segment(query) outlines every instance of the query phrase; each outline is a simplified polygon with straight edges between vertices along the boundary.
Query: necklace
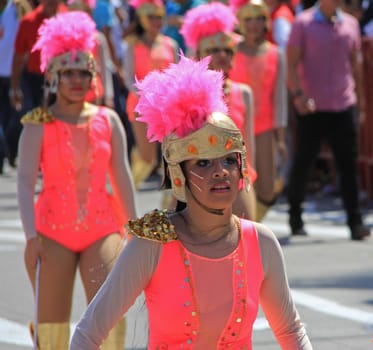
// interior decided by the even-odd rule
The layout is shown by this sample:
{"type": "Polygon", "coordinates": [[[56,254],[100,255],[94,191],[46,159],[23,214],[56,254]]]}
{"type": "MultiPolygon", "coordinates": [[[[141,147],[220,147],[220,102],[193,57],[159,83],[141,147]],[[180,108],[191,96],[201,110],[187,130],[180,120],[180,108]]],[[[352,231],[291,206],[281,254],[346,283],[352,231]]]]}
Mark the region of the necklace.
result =
{"type": "MultiPolygon", "coordinates": [[[[235,343],[239,338],[245,324],[245,319],[247,308],[247,298],[248,294],[246,268],[245,243],[240,243],[239,247],[234,251],[232,258],[232,298],[232,308],[225,327],[222,331],[217,341],[210,338],[208,334],[203,334],[202,337],[206,337],[211,345],[210,349],[215,348],[223,349],[234,348],[235,343]]],[[[190,318],[185,322],[190,330],[189,337],[186,345],[191,346],[195,341],[202,329],[208,329],[208,325],[204,328],[202,323],[200,307],[199,305],[189,253],[188,253],[179,240],[178,244],[180,253],[186,276],[185,281],[189,288],[191,296],[191,303],[188,304],[190,318]]],[[[240,224],[238,218],[236,222],[241,238],[242,237],[240,224]]]]}
{"type": "MultiPolygon", "coordinates": [[[[234,226],[233,231],[231,225],[231,220],[230,219],[229,225],[229,229],[225,232],[214,239],[209,241],[198,242],[186,241],[183,242],[193,246],[201,246],[212,245],[217,243],[225,238],[229,238],[229,236],[233,236],[236,231],[238,231],[238,225],[237,220],[234,219],[234,226]]],[[[197,231],[200,233],[198,233],[190,228],[196,227],[194,225],[189,222],[182,212],[177,212],[177,213],[182,219],[184,223],[185,229],[191,233],[187,236],[195,237],[202,236],[206,233],[210,232],[210,230],[205,232],[201,231],[197,231]]]]}

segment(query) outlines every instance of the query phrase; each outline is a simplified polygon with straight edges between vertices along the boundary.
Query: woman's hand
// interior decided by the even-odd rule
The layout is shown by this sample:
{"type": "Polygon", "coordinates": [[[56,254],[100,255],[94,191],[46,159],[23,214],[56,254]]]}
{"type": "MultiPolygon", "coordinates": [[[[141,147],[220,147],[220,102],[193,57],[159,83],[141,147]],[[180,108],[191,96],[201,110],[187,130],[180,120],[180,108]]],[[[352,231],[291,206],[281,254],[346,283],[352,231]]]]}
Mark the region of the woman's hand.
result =
{"type": "Polygon", "coordinates": [[[288,160],[288,151],[286,143],[284,141],[281,141],[277,142],[277,149],[280,160],[281,166],[285,165],[288,160]]]}
{"type": "Polygon", "coordinates": [[[304,115],[309,114],[315,112],[316,108],[315,101],[311,98],[310,98],[303,94],[296,96],[293,99],[294,106],[299,115],[304,115]]]}
{"type": "Polygon", "coordinates": [[[29,266],[33,266],[36,268],[38,258],[39,256],[41,261],[45,261],[45,254],[44,249],[42,243],[42,239],[40,236],[36,236],[27,240],[26,244],[25,255],[25,261],[28,267],[29,266]]]}

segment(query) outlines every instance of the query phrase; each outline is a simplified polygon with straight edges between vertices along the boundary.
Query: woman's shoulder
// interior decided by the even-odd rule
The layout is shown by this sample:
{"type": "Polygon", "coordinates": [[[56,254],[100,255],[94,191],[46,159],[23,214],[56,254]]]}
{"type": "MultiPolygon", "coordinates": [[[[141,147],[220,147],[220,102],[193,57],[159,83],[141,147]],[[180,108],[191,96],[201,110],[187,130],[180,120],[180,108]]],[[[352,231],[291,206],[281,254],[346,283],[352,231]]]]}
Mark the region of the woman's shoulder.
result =
{"type": "Polygon", "coordinates": [[[50,110],[40,107],[36,107],[38,108],[33,109],[25,114],[21,119],[21,123],[24,124],[42,125],[46,123],[49,123],[55,120],[55,119],[49,111],[50,110]]]}
{"type": "Polygon", "coordinates": [[[272,230],[267,226],[261,223],[254,222],[254,225],[257,232],[259,245],[261,250],[262,258],[265,260],[281,251],[281,247],[277,237],[276,236],[272,230]]]}
{"type": "Polygon", "coordinates": [[[261,223],[253,221],[246,219],[242,219],[241,217],[241,226],[248,227],[254,230],[253,232],[257,232],[256,233],[258,237],[259,241],[267,241],[278,242],[278,241],[275,235],[271,229],[267,226],[261,223]]]}
{"type": "Polygon", "coordinates": [[[236,86],[241,92],[243,96],[251,96],[252,94],[253,93],[251,88],[248,84],[240,82],[232,81],[232,86],[236,86]]]}
{"type": "Polygon", "coordinates": [[[127,36],[124,40],[128,46],[128,47],[132,47],[136,45],[136,44],[140,42],[139,36],[135,34],[131,34],[127,36]]]}
{"type": "Polygon", "coordinates": [[[109,120],[110,121],[113,119],[119,118],[119,117],[116,112],[116,111],[111,108],[104,106],[99,106],[94,104],[88,103],[86,103],[86,113],[90,115],[91,117],[93,116],[95,117],[100,116],[101,118],[105,118],[109,120]]]}
{"type": "Polygon", "coordinates": [[[178,46],[178,44],[176,40],[169,36],[165,35],[161,33],[161,34],[158,35],[157,39],[163,43],[164,43],[174,48],[177,48],[178,46]]]}
{"type": "Polygon", "coordinates": [[[174,225],[170,222],[168,211],[155,209],[141,217],[130,221],[126,225],[128,233],[136,237],[153,241],[161,243],[167,243],[178,239],[176,234],[174,225]]]}

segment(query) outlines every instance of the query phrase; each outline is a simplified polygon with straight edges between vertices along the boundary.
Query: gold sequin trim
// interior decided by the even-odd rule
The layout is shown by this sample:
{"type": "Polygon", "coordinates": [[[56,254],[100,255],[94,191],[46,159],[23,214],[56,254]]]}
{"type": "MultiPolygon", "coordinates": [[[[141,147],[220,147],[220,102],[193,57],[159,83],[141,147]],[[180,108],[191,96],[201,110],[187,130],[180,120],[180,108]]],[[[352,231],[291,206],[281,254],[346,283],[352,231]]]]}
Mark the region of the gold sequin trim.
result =
{"type": "Polygon", "coordinates": [[[38,107],[25,114],[21,119],[21,123],[23,124],[27,123],[34,124],[42,124],[50,122],[54,120],[54,117],[48,113],[44,108],[38,107]]]}
{"type": "Polygon", "coordinates": [[[157,209],[146,214],[142,217],[134,220],[130,220],[126,225],[129,233],[137,237],[147,239],[158,242],[166,243],[177,239],[177,234],[176,234],[174,226],[170,221],[167,216],[167,210],[161,211],[157,209]]]}

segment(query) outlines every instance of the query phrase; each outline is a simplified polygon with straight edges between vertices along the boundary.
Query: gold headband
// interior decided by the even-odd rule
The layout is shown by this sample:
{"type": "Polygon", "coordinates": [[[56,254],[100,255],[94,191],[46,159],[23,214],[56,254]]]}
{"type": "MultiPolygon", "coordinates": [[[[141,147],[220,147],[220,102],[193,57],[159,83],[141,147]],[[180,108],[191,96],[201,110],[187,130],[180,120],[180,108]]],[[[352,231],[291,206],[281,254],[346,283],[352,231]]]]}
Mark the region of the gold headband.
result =
{"type": "Polygon", "coordinates": [[[155,16],[159,16],[163,18],[165,14],[165,10],[163,6],[161,6],[151,3],[144,3],[138,8],[137,8],[136,12],[139,18],[141,24],[145,29],[149,28],[149,20],[148,16],[152,15],[155,16]]]}
{"type": "Polygon", "coordinates": [[[208,117],[206,122],[202,128],[182,138],[178,138],[173,135],[166,137],[162,144],[162,148],[163,156],[167,164],[172,187],[174,194],[178,200],[186,202],[185,185],[185,177],[179,164],[183,161],[193,159],[212,159],[236,152],[240,153],[241,157],[241,173],[245,182],[245,187],[247,191],[250,185],[246,161],[246,150],[241,133],[230,117],[221,113],[215,112],[208,117]]]}
{"type": "Polygon", "coordinates": [[[55,93],[57,91],[58,79],[58,72],[62,70],[68,69],[72,69],[87,70],[92,74],[92,80],[94,81],[96,74],[96,64],[92,53],[88,52],[78,51],[74,54],[70,52],[57,56],[50,60],[48,66],[47,71],[50,75],[50,85],[49,89],[51,93],[55,93]]]}
{"type": "Polygon", "coordinates": [[[243,35],[245,32],[245,20],[248,18],[255,18],[260,16],[264,16],[266,20],[266,26],[268,31],[269,27],[269,18],[270,16],[268,7],[264,2],[260,1],[256,1],[255,3],[251,2],[243,6],[238,10],[237,15],[239,22],[240,31],[243,35]]]}
{"type": "Polygon", "coordinates": [[[206,37],[201,40],[198,46],[199,51],[201,56],[204,57],[208,55],[208,50],[215,48],[228,48],[233,50],[231,51],[235,51],[236,45],[233,36],[230,34],[221,32],[210,36],[206,37]]]}

